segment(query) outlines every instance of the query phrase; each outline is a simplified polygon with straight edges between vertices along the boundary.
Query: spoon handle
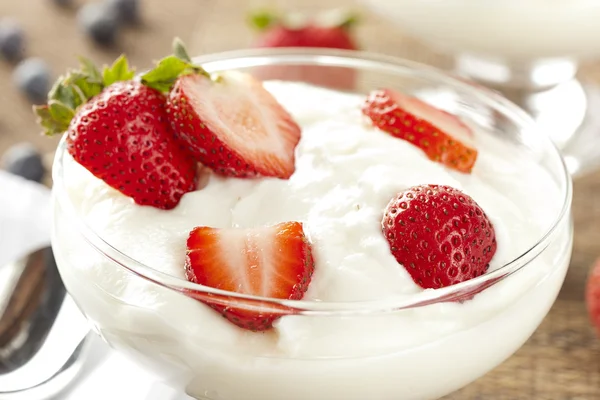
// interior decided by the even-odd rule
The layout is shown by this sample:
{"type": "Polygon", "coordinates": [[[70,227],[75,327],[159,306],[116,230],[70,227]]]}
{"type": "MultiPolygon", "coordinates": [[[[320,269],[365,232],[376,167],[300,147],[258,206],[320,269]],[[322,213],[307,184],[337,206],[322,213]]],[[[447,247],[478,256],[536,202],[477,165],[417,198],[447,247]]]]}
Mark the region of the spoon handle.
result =
{"type": "Polygon", "coordinates": [[[32,315],[36,310],[41,301],[41,296],[44,292],[46,284],[45,277],[47,273],[47,266],[45,262],[45,255],[43,250],[38,250],[32,254],[23,261],[14,263],[4,268],[10,268],[10,272],[15,283],[11,285],[12,282],[5,282],[6,285],[12,286],[12,293],[8,293],[3,310],[0,310],[0,348],[6,353],[12,342],[19,339],[19,333],[23,330],[24,326],[32,315]]]}

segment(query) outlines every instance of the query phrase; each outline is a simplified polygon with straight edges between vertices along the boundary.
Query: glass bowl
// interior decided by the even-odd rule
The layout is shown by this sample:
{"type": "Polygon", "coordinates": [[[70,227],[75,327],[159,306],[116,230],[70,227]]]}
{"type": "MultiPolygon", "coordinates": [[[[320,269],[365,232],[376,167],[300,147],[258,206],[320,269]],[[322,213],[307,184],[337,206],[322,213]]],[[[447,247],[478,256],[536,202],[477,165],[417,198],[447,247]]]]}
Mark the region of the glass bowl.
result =
{"type": "MultiPolygon", "coordinates": [[[[263,79],[288,77],[340,89],[339,76],[343,76],[344,91],[364,94],[375,88],[386,87],[410,93],[460,116],[466,122],[537,162],[556,184],[558,195],[545,198],[555,212],[547,216],[547,229],[510,262],[482,276],[451,287],[421,291],[379,300],[349,301],[286,301],[242,295],[201,286],[161,272],[155,265],[146,265],[95,231],[83,217],[85,211],[77,200],[102,193],[76,192],[65,174],[68,160],[64,138],[57,149],[53,171],[53,248],[64,284],[96,332],[113,348],[127,354],[142,366],[156,372],[157,379],[196,399],[223,400],[324,400],[335,399],[356,400],[437,399],[460,388],[488,372],[515,352],[532,334],[550,309],[564,280],[572,250],[571,181],[558,150],[545,135],[540,135],[529,117],[517,107],[491,91],[426,66],[394,58],[358,52],[317,49],[274,49],[241,51],[203,56],[197,59],[209,72],[237,70],[258,75],[263,79]],[[239,329],[223,319],[197,299],[251,309],[262,308],[281,315],[279,330],[256,333],[239,329]]],[[[152,241],[140,226],[137,241],[152,241]]],[[[177,246],[183,257],[184,243],[177,246]]]]}

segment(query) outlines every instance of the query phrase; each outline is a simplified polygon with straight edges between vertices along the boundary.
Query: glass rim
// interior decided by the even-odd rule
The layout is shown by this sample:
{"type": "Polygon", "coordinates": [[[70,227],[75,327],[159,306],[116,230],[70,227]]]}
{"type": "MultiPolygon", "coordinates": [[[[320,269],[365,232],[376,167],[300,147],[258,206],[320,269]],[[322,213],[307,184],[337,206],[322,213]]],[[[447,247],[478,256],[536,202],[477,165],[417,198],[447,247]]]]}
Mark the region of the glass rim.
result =
{"type": "MultiPolygon", "coordinates": [[[[236,293],[197,284],[162,272],[136,260],[107,242],[84,222],[83,218],[79,216],[67,193],[63,176],[63,163],[66,150],[66,135],[62,136],[57,148],[52,171],[53,185],[53,198],[89,244],[104,257],[144,279],[150,282],[194,297],[191,293],[214,298],[227,298],[222,302],[227,305],[234,301],[265,304],[271,304],[278,309],[286,309],[285,313],[291,313],[315,315],[376,313],[421,307],[442,302],[457,301],[467,298],[489,287],[525,266],[542,252],[556,235],[557,227],[568,215],[572,198],[572,181],[564,160],[556,146],[544,135],[537,135],[536,140],[547,141],[550,151],[559,161],[564,185],[562,192],[562,206],[547,229],[534,245],[504,265],[479,277],[454,285],[438,289],[427,289],[417,293],[398,295],[384,299],[336,302],[312,300],[287,300],[236,293]]],[[[414,76],[460,89],[495,110],[507,116],[522,128],[535,131],[535,122],[527,113],[511,102],[492,90],[431,66],[397,57],[362,51],[307,48],[278,48],[274,49],[256,49],[228,51],[195,57],[194,61],[201,64],[209,73],[242,68],[278,65],[302,65],[336,67],[397,72],[403,69],[414,76]]]]}

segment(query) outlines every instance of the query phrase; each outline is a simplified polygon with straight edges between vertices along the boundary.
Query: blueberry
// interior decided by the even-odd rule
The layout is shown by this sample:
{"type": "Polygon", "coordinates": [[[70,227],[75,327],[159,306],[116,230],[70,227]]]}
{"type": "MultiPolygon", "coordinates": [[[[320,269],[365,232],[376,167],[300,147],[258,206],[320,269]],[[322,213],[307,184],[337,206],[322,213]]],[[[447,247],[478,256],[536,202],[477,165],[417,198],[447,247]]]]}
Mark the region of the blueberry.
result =
{"type": "Polygon", "coordinates": [[[110,5],[115,9],[118,14],[119,18],[123,21],[129,23],[136,23],[139,19],[139,0],[107,0],[110,5]]]}
{"type": "Polygon", "coordinates": [[[16,84],[24,93],[32,103],[38,104],[42,104],[46,102],[48,91],[49,91],[51,82],[50,70],[46,62],[38,58],[29,58],[20,62],[15,69],[13,73],[13,78],[16,84]]]}
{"type": "Polygon", "coordinates": [[[114,43],[119,27],[119,15],[114,6],[107,3],[90,3],[81,7],[77,16],[80,26],[90,38],[99,44],[104,45],[109,45],[114,43]]]}
{"type": "Polygon", "coordinates": [[[24,44],[25,40],[24,36],[24,32],[20,24],[16,21],[12,19],[2,19],[0,22],[0,53],[5,60],[14,61],[18,61],[24,56],[24,44]]]}
{"type": "Polygon", "coordinates": [[[39,182],[43,180],[46,171],[45,170],[41,154],[29,143],[22,143],[13,146],[7,150],[3,158],[3,163],[4,169],[11,173],[32,181],[39,182]]]}
{"type": "Polygon", "coordinates": [[[73,0],[52,0],[55,4],[61,7],[71,7],[73,4],[73,0]]]}

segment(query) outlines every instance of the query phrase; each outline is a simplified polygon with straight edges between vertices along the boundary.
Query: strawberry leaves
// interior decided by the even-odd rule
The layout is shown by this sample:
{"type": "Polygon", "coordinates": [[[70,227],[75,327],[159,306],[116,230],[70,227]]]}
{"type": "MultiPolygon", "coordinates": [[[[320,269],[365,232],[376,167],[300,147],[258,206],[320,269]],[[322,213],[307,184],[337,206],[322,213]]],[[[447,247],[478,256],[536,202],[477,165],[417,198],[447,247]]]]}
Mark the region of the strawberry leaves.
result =
{"type": "Polygon", "coordinates": [[[272,12],[265,10],[258,10],[252,13],[251,13],[248,19],[251,26],[257,31],[262,32],[266,30],[279,23],[280,21],[278,16],[272,12]]]}
{"type": "Polygon", "coordinates": [[[104,87],[110,86],[112,84],[119,81],[125,81],[133,79],[135,71],[129,68],[128,62],[125,56],[121,55],[110,67],[106,66],[104,67],[102,75],[104,87]]]}
{"type": "Polygon", "coordinates": [[[162,92],[166,92],[170,90],[177,78],[182,75],[189,74],[194,72],[193,68],[191,64],[173,55],[161,59],[155,68],[151,70],[142,76],[142,83],[146,85],[162,92]]]}
{"type": "Polygon", "coordinates": [[[264,32],[276,26],[282,26],[288,29],[295,30],[299,30],[311,25],[324,28],[340,28],[349,30],[355,26],[360,22],[360,17],[357,13],[347,9],[336,9],[326,10],[312,16],[304,13],[292,13],[280,15],[268,10],[262,9],[257,10],[251,13],[248,18],[250,26],[258,32],[264,32]]]}
{"type": "Polygon", "coordinates": [[[102,75],[101,73],[92,61],[84,57],[80,56],[78,58],[80,62],[80,70],[83,75],[87,76],[90,82],[102,83],[102,75]]]}
{"type": "Polygon", "coordinates": [[[210,77],[210,75],[201,67],[193,63],[183,43],[179,38],[175,38],[173,42],[173,54],[162,59],[158,62],[155,68],[142,75],[141,79],[143,84],[162,92],[167,92],[171,89],[178,77],[185,75],[197,73],[210,77]]]}
{"type": "Polygon", "coordinates": [[[67,85],[59,78],[49,93],[47,105],[39,106],[34,106],[34,111],[38,118],[38,122],[44,129],[44,134],[50,136],[55,134],[59,134],[67,130],[70,122],[74,115],[76,108],[85,101],[79,92],[69,85],[67,85]]]}
{"type": "Polygon", "coordinates": [[[55,120],[60,122],[68,127],[68,123],[74,116],[74,110],[65,104],[58,101],[53,100],[48,104],[48,108],[50,113],[55,120]]]}
{"type": "Polygon", "coordinates": [[[81,92],[75,90],[71,85],[59,80],[55,84],[49,93],[48,98],[48,105],[55,103],[60,103],[69,108],[74,109],[87,100],[82,96],[81,92]]]}
{"type": "Polygon", "coordinates": [[[50,107],[47,105],[43,105],[39,106],[34,106],[34,113],[36,114],[38,122],[43,129],[45,135],[51,136],[52,135],[64,132],[68,127],[68,123],[60,119],[55,118],[50,111],[50,107]]]}
{"type": "Polygon", "coordinates": [[[173,42],[172,46],[173,48],[173,52],[174,56],[192,65],[192,61],[187,51],[183,42],[180,38],[176,37],[173,42]]]}
{"type": "Polygon", "coordinates": [[[42,126],[44,134],[49,136],[63,133],[68,127],[78,108],[92,98],[97,95],[106,87],[116,82],[132,80],[136,72],[131,69],[125,56],[121,55],[111,66],[105,66],[101,72],[90,59],[79,57],[80,65],[79,69],[71,70],[58,78],[48,95],[47,105],[34,106],[33,110],[37,117],[38,123],[42,126]]]}
{"type": "Polygon", "coordinates": [[[73,90],[78,93],[79,97],[83,99],[82,103],[88,100],[98,94],[103,90],[104,86],[101,78],[97,81],[91,79],[89,75],[82,74],[72,73],[66,83],[70,85],[73,90]]]}
{"type": "MultiPolygon", "coordinates": [[[[45,135],[51,135],[60,134],[66,131],[78,108],[100,93],[107,87],[117,82],[133,80],[135,76],[135,70],[131,68],[126,57],[122,55],[109,66],[104,66],[101,71],[90,59],[79,57],[80,65],[78,69],[68,71],[65,75],[58,78],[48,96],[47,105],[34,106],[33,110],[37,117],[38,123],[42,128],[45,135]]],[[[199,74],[209,77],[211,76],[200,66],[193,63],[183,43],[178,37],[173,40],[173,54],[160,60],[154,68],[141,76],[141,81],[144,85],[162,92],[168,92],[179,76],[190,74],[199,74]]]]}

